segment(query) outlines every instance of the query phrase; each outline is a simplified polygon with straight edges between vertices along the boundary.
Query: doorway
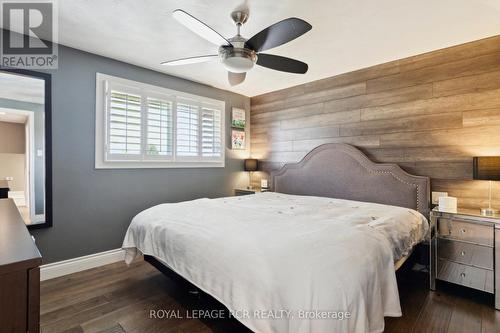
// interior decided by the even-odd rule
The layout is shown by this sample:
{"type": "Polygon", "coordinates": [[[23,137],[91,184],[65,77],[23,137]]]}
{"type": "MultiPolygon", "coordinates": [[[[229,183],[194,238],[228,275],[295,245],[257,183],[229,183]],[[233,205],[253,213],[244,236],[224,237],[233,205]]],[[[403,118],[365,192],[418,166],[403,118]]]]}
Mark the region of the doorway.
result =
{"type": "Polygon", "coordinates": [[[5,196],[13,200],[18,208],[26,224],[30,224],[37,220],[35,212],[34,195],[34,175],[32,170],[34,163],[33,155],[34,141],[34,113],[26,110],[8,109],[0,108],[0,179],[4,180],[2,187],[7,189],[5,196]]]}

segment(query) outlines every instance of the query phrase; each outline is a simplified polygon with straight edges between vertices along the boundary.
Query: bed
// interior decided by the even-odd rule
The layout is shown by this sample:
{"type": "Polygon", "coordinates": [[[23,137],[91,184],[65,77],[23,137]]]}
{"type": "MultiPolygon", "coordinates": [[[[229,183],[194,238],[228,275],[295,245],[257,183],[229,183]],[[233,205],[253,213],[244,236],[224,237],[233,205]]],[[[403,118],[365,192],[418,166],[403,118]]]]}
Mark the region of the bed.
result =
{"type": "Polygon", "coordinates": [[[408,256],[416,244],[425,238],[428,230],[427,218],[429,211],[429,178],[410,175],[394,164],[375,164],[357,149],[346,144],[327,144],[315,148],[298,163],[288,164],[270,176],[272,192],[247,196],[196,200],[172,204],[162,204],[143,211],[134,218],[126,234],[123,245],[128,263],[140,252],[157,268],[174,272],[219,301],[240,321],[255,333],[382,332],[384,328],[384,316],[401,316],[395,271],[408,256]]]}

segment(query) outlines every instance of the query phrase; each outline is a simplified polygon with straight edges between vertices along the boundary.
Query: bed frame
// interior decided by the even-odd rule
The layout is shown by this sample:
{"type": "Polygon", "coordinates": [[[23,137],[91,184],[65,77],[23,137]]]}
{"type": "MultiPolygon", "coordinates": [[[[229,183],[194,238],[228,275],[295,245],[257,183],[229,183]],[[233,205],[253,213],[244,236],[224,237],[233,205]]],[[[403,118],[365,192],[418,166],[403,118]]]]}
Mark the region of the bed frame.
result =
{"type": "MultiPolygon", "coordinates": [[[[430,182],[429,177],[410,175],[395,164],[380,164],[372,162],[364,153],[352,146],[345,144],[336,144],[332,143],[319,146],[311,151],[299,163],[286,164],[279,170],[271,173],[271,189],[276,192],[290,194],[319,196],[378,203],[415,209],[428,218],[430,209],[430,182]]],[[[188,284],[191,293],[198,293],[197,288],[174,272],[165,264],[152,256],[145,255],[144,259],[167,276],[188,284]]],[[[395,262],[395,270],[399,269],[409,256],[409,255],[395,262]]]]}

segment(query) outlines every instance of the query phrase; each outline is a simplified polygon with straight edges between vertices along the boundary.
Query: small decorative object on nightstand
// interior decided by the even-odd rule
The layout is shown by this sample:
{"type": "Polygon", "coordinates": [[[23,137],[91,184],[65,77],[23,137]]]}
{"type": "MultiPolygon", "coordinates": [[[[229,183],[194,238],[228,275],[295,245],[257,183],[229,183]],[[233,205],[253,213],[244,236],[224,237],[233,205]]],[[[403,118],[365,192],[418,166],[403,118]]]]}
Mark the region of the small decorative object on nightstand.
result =
{"type": "Polygon", "coordinates": [[[492,181],[495,180],[497,181],[500,180],[500,156],[485,156],[481,157],[473,157],[473,178],[476,180],[489,180],[489,208],[481,208],[481,215],[487,216],[491,216],[499,212],[491,207],[492,181]]]}
{"type": "Polygon", "coordinates": [[[442,280],[490,293],[495,295],[495,308],[500,309],[500,215],[482,216],[478,210],[470,210],[458,209],[456,213],[444,212],[437,207],[431,213],[430,272],[430,288],[435,291],[436,285],[436,280],[442,280]]]}
{"type": "Polygon", "coordinates": [[[238,189],[234,189],[234,192],[235,196],[248,195],[258,193],[260,192],[260,190],[255,188],[251,189],[240,188],[238,189]]]}
{"type": "Polygon", "coordinates": [[[438,198],[438,205],[439,209],[441,212],[445,212],[456,213],[457,211],[458,201],[456,197],[452,197],[444,196],[438,198]]]}
{"type": "Polygon", "coordinates": [[[252,190],[251,179],[252,172],[258,171],[258,160],[256,159],[245,159],[244,162],[244,171],[250,172],[249,173],[249,184],[248,189],[252,190]]]}

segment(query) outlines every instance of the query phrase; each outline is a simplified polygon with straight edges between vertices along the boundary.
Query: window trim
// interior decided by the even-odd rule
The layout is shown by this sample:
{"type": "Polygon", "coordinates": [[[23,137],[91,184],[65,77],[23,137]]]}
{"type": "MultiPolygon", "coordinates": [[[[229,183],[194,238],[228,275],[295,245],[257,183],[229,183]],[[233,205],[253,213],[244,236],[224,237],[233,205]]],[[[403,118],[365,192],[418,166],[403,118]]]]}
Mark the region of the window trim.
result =
{"type": "MultiPolygon", "coordinates": [[[[152,85],[99,73],[96,74],[95,149],[95,169],[127,169],[150,168],[184,168],[225,167],[226,136],[225,129],[225,102],[223,101],[177,91],[152,85]],[[144,108],[144,97],[161,98],[160,96],[172,98],[174,104],[172,110],[176,110],[177,99],[186,100],[192,100],[196,101],[199,107],[208,105],[221,110],[221,157],[205,157],[199,156],[195,157],[181,156],[177,156],[177,144],[176,112],[172,112],[172,155],[166,158],[161,159],[153,156],[147,157],[142,153],[139,160],[136,156],[126,156],[126,159],[114,160],[108,158],[106,154],[108,123],[107,102],[106,93],[110,86],[121,86],[128,90],[139,92],[141,96],[141,103],[144,108]]],[[[146,137],[145,132],[141,133],[141,146],[144,147],[145,142],[142,142],[146,137]]],[[[140,122],[144,131],[147,119],[140,122]]],[[[200,146],[200,154],[202,154],[202,147],[200,146]]]]}

